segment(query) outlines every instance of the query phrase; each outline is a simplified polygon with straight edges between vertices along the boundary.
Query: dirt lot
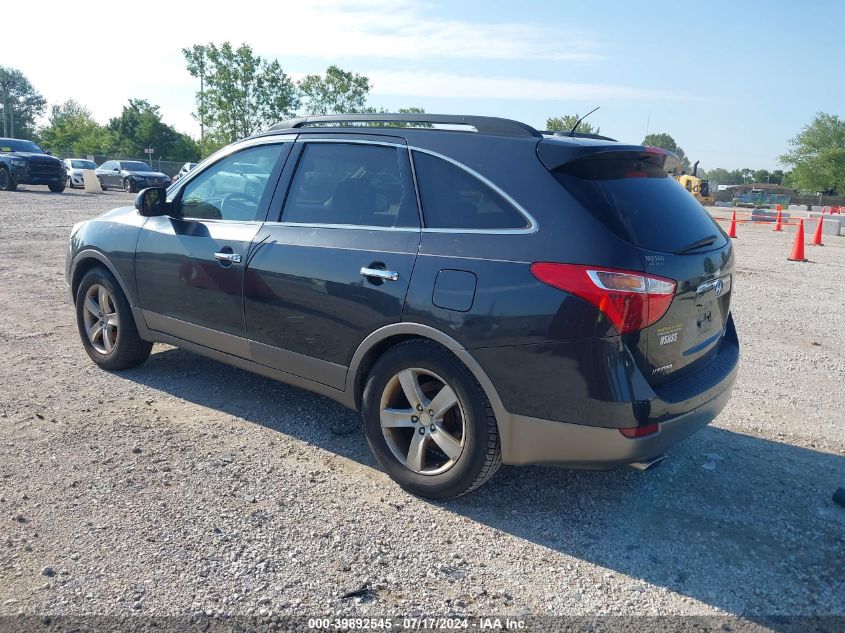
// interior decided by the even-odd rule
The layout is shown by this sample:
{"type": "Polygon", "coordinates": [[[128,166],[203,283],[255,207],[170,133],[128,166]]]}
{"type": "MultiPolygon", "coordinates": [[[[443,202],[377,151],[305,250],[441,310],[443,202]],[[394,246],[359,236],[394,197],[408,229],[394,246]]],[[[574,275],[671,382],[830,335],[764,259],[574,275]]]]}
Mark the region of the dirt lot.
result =
{"type": "Polygon", "coordinates": [[[161,345],[139,369],[112,375],[94,367],[80,346],[62,270],[71,225],[133,198],[123,193],[58,195],[23,186],[17,193],[0,193],[0,231],[4,264],[0,269],[0,590],[0,614],[321,614],[736,614],[757,622],[767,615],[845,614],[845,510],[830,500],[837,487],[845,486],[845,237],[827,238],[825,247],[807,247],[810,264],[786,262],[794,235],[773,233],[768,227],[740,226],[733,306],[744,358],[732,402],[714,424],[672,451],[668,460],[655,471],[578,472],[546,468],[503,468],[487,488],[451,503],[430,503],[405,494],[374,466],[355,414],[324,398],[161,345]]]}

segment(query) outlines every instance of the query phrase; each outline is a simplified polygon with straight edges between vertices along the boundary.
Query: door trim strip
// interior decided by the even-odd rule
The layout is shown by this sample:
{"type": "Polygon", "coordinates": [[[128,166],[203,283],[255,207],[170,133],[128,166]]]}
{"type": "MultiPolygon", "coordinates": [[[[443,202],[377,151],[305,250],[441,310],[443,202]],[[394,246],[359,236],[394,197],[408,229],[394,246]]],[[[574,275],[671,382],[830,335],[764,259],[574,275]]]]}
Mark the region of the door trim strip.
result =
{"type": "Polygon", "coordinates": [[[265,367],[273,369],[330,387],[341,390],[345,387],[348,368],[338,364],[261,343],[149,311],[143,309],[142,316],[153,336],[158,341],[158,334],[164,334],[233,356],[239,357],[265,367]]]}

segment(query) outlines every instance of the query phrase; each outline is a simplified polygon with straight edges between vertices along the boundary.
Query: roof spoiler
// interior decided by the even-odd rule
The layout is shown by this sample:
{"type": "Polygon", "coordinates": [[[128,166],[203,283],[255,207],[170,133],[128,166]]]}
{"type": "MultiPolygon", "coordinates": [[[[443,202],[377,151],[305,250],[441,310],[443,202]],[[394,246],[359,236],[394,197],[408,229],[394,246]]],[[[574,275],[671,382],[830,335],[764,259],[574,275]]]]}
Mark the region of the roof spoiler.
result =
{"type": "Polygon", "coordinates": [[[553,171],[571,162],[578,160],[623,157],[629,157],[633,154],[653,159],[660,158],[661,166],[668,169],[670,165],[680,161],[675,154],[663,149],[649,146],[616,144],[584,145],[567,144],[556,142],[552,139],[545,139],[538,144],[537,150],[539,159],[549,171],[553,171]]]}

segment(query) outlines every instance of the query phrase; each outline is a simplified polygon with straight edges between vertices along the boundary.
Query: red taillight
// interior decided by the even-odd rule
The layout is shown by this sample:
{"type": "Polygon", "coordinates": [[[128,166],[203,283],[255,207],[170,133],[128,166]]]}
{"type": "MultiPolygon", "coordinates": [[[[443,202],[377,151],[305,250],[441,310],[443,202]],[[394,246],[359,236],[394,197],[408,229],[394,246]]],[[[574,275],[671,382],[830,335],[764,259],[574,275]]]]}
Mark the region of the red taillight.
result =
{"type": "Polygon", "coordinates": [[[655,434],[659,431],[659,427],[657,423],[648,425],[630,428],[620,428],[619,430],[622,435],[629,438],[639,438],[655,434]]]}
{"type": "Polygon", "coordinates": [[[540,281],[570,293],[595,305],[613,324],[620,334],[640,330],[658,321],[667,311],[674,297],[677,283],[673,280],[637,272],[582,265],[538,262],[531,265],[531,273],[540,281]]]}

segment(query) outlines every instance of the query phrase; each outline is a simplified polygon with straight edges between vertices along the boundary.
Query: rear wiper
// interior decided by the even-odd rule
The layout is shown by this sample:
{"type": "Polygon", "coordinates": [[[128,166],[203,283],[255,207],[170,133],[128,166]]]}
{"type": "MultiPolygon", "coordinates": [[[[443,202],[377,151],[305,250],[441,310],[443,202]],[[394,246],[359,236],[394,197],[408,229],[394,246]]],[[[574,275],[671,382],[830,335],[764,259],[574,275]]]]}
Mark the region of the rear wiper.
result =
{"type": "Polygon", "coordinates": [[[678,250],[674,251],[674,254],[679,255],[708,246],[712,244],[718,239],[718,235],[711,235],[693,242],[690,244],[678,250]]]}

